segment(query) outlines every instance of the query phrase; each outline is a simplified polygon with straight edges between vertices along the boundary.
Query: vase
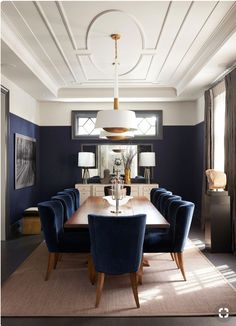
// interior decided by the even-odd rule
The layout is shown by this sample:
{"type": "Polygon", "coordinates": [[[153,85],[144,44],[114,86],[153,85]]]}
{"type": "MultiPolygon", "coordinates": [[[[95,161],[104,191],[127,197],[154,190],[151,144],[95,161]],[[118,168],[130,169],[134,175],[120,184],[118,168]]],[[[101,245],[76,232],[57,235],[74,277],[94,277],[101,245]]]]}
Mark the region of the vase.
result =
{"type": "Polygon", "coordinates": [[[125,170],[125,175],[124,180],[125,184],[131,184],[131,169],[127,168],[125,170]]]}

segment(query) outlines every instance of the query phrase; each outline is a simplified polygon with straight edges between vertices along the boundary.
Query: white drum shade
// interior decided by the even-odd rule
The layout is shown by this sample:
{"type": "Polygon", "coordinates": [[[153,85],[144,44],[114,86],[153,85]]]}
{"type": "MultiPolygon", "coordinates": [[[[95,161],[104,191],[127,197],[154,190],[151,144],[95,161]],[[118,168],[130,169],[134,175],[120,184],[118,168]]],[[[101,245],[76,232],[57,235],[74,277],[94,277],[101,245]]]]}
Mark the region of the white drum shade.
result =
{"type": "Polygon", "coordinates": [[[136,116],[134,111],[122,110],[105,110],[103,111],[99,111],[97,115],[96,121],[95,128],[99,128],[103,129],[108,132],[121,133],[121,132],[132,131],[137,130],[136,116]]]}
{"type": "Polygon", "coordinates": [[[146,167],[150,167],[155,166],[155,152],[141,152],[139,155],[139,166],[146,167]]]}
{"type": "Polygon", "coordinates": [[[81,167],[94,167],[95,165],[95,154],[91,152],[79,152],[78,155],[78,166],[81,167]]]}

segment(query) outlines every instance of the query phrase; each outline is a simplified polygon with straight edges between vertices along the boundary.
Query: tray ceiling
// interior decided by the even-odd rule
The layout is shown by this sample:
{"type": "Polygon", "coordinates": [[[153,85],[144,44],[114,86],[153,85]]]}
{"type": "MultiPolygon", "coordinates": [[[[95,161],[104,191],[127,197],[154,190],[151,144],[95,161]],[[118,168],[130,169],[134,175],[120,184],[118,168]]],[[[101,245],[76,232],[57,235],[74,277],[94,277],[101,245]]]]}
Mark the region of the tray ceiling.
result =
{"type": "Polygon", "coordinates": [[[235,2],[198,1],[194,2],[182,1],[171,2],[165,1],[119,1],[115,2],[65,1],[42,1],[38,2],[24,1],[2,2],[2,73],[14,81],[39,100],[54,99],[103,98],[112,97],[113,80],[114,42],[110,36],[113,32],[121,34],[121,38],[118,42],[120,96],[125,98],[148,99],[194,99],[221,74],[236,62],[236,7],[235,2]]]}

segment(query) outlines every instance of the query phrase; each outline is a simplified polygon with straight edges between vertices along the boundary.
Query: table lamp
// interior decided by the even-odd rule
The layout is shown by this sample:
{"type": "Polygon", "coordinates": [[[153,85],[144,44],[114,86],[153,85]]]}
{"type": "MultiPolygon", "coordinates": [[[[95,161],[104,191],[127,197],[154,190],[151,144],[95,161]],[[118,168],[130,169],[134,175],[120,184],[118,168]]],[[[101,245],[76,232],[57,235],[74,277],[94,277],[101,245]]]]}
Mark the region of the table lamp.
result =
{"type": "Polygon", "coordinates": [[[144,176],[146,180],[146,183],[150,183],[150,167],[154,167],[155,165],[155,152],[141,152],[139,155],[139,166],[141,167],[145,167],[144,176]]]}
{"type": "Polygon", "coordinates": [[[87,183],[87,181],[90,176],[89,177],[89,172],[88,168],[94,167],[95,165],[95,154],[91,152],[79,152],[78,155],[78,166],[83,168],[84,169],[82,179],[83,179],[83,183],[87,183]]]}

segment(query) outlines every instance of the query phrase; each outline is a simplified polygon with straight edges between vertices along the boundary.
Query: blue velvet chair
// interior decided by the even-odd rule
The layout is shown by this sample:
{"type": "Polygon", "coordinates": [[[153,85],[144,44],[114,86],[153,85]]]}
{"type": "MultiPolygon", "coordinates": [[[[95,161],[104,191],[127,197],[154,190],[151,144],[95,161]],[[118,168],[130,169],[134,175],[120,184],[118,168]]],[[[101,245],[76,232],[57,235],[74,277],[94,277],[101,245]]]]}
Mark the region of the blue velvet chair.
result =
{"type": "Polygon", "coordinates": [[[153,195],[153,202],[152,202],[155,207],[159,210],[160,195],[161,196],[163,194],[167,194],[172,195],[172,192],[168,191],[164,189],[164,190],[159,189],[155,191],[153,195]]]}
{"type": "Polygon", "coordinates": [[[73,192],[74,193],[75,201],[75,210],[77,210],[80,206],[80,193],[78,189],[74,188],[68,188],[64,189],[65,192],[69,192],[69,193],[73,192]]]}
{"type": "Polygon", "coordinates": [[[164,188],[160,188],[154,187],[156,188],[152,188],[150,192],[150,200],[152,204],[153,202],[154,193],[158,190],[159,191],[168,191],[164,188]]]}
{"type": "Polygon", "coordinates": [[[72,197],[67,193],[63,194],[62,194],[51,197],[51,200],[56,200],[61,202],[63,206],[64,210],[64,223],[72,216],[75,210],[74,209],[74,205],[72,197]]]}
{"type": "Polygon", "coordinates": [[[81,234],[75,231],[69,233],[65,233],[63,228],[64,222],[64,209],[61,201],[57,200],[48,201],[42,202],[38,204],[40,218],[45,239],[49,253],[48,258],[48,265],[46,274],[45,281],[47,281],[53,268],[55,269],[60,256],[63,253],[90,253],[90,242],[89,237],[85,234],[81,234]]]}
{"type": "Polygon", "coordinates": [[[146,215],[142,214],[131,216],[121,216],[117,217],[107,216],[90,215],[88,216],[91,247],[91,251],[94,267],[98,275],[98,280],[96,296],[96,302],[95,306],[98,307],[103,287],[105,274],[112,274],[117,275],[119,274],[130,273],[130,278],[134,296],[138,308],[139,306],[139,302],[137,288],[137,273],[140,267],[142,269],[142,251],[146,221],[146,215]]]}
{"type": "Polygon", "coordinates": [[[164,216],[167,221],[169,222],[169,218],[168,213],[169,206],[171,202],[171,201],[176,200],[181,200],[182,198],[180,196],[167,194],[162,194],[160,197],[159,205],[159,209],[160,213],[164,216]]]}
{"type": "Polygon", "coordinates": [[[168,212],[170,227],[167,233],[161,234],[154,231],[149,233],[145,236],[143,252],[146,253],[151,253],[168,252],[174,254],[177,267],[179,267],[185,281],[186,279],[183,262],[183,253],[185,245],[189,232],[194,210],[194,204],[191,202],[179,200],[174,200],[170,203],[168,212]]]}

